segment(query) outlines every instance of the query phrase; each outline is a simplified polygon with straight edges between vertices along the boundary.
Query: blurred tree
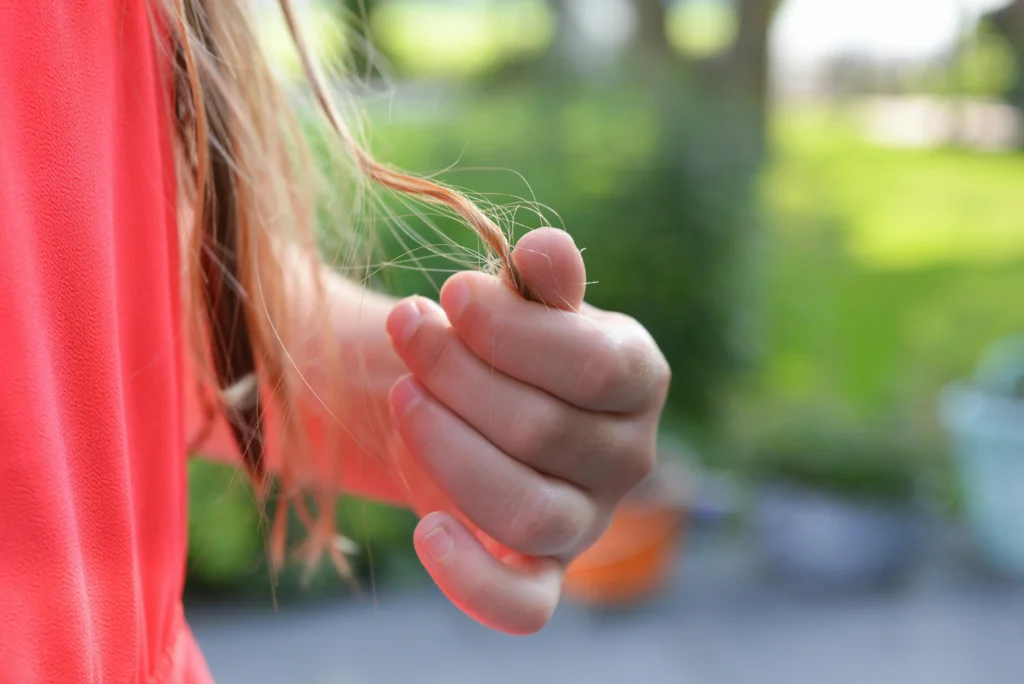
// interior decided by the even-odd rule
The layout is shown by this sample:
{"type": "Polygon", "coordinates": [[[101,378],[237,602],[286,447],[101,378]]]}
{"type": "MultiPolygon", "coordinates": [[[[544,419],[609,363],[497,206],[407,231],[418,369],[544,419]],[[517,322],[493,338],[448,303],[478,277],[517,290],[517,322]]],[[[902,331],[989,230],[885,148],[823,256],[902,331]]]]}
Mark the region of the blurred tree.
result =
{"type": "Polygon", "coordinates": [[[1005,37],[1010,44],[1016,65],[1016,77],[1007,99],[1019,109],[1024,110],[1024,0],[1015,0],[1011,4],[990,14],[986,17],[1000,34],[1005,37]]]}
{"type": "MultiPolygon", "coordinates": [[[[716,96],[725,96],[750,119],[748,124],[757,156],[763,158],[767,145],[767,124],[769,113],[770,83],[769,35],[772,21],[784,0],[719,0],[728,7],[722,8],[722,12],[734,11],[736,28],[731,46],[723,52],[716,52],[687,64],[687,71],[698,78],[704,89],[716,96]]],[[[673,52],[666,28],[666,4],[660,0],[635,0],[640,11],[640,38],[645,55],[665,55],[673,52]]],[[[677,17],[698,17],[698,12],[677,15],[677,17]]],[[[680,0],[692,6],[696,0],[680,0]]]]}
{"type": "Polygon", "coordinates": [[[540,73],[559,78],[564,77],[566,70],[575,71],[578,64],[585,56],[585,40],[580,31],[571,7],[572,0],[548,0],[555,22],[555,35],[545,59],[540,60],[540,73]]]}
{"type": "Polygon", "coordinates": [[[666,4],[664,0],[634,0],[637,13],[637,44],[642,54],[646,59],[660,61],[671,60],[675,58],[675,54],[669,43],[666,27],[666,4]]]}
{"type": "MultiPolygon", "coordinates": [[[[1018,71],[1013,47],[1005,35],[996,31],[990,21],[982,19],[961,41],[962,46],[955,76],[955,94],[987,98],[1015,97],[1013,92],[1018,71]]],[[[1024,100],[1018,104],[1024,105],[1024,100]]]]}
{"type": "Polygon", "coordinates": [[[737,79],[750,99],[754,119],[753,124],[757,150],[762,157],[767,148],[767,126],[769,107],[769,35],[772,20],[782,0],[739,0],[739,29],[732,56],[732,60],[737,79]]]}
{"type": "MultiPolygon", "coordinates": [[[[594,64],[597,51],[579,24],[581,12],[610,10],[586,7],[580,0],[546,0],[556,21],[556,33],[547,57],[542,63],[541,70],[545,75],[558,77],[567,71],[574,75],[601,69],[602,64],[594,64]]],[[[629,0],[626,10],[631,10],[635,21],[629,53],[639,64],[639,68],[631,71],[629,76],[634,77],[661,79],[666,65],[674,63],[678,67],[678,59],[669,42],[666,27],[666,0],[629,0]]]]}

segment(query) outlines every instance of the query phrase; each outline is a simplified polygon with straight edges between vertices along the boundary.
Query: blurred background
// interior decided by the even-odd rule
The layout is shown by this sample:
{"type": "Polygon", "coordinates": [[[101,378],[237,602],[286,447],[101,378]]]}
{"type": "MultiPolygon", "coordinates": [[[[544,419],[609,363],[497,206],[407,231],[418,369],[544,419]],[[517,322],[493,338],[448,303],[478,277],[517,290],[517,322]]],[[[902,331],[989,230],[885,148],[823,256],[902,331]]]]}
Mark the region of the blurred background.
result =
{"type": "MultiPolygon", "coordinates": [[[[215,675],[223,682],[738,682],[898,682],[1018,684],[1024,680],[1024,343],[1024,33],[1024,1],[999,0],[325,0],[303,3],[309,35],[324,61],[348,66],[344,87],[379,158],[470,191],[515,235],[542,224],[566,228],[585,252],[592,304],[632,314],[650,329],[674,368],[674,385],[663,424],[663,467],[625,503],[608,533],[568,573],[565,602],[548,630],[524,640],[491,634],[446,604],[411,552],[412,514],[359,501],[344,501],[339,526],[359,544],[357,591],[326,568],[304,583],[296,567],[270,582],[258,511],[245,484],[231,470],[197,461],[191,467],[189,614],[215,675]]],[[[398,294],[435,294],[447,271],[465,266],[425,252],[413,261],[407,234],[380,229],[380,284],[398,294]]],[[[394,216],[427,241],[475,247],[468,230],[442,217],[427,221],[386,200],[362,221],[394,216]]],[[[273,0],[253,3],[266,46],[285,78],[299,80],[297,62],[273,0]]],[[[337,234],[325,225],[324,246],[337,245],[337,234]]]]}

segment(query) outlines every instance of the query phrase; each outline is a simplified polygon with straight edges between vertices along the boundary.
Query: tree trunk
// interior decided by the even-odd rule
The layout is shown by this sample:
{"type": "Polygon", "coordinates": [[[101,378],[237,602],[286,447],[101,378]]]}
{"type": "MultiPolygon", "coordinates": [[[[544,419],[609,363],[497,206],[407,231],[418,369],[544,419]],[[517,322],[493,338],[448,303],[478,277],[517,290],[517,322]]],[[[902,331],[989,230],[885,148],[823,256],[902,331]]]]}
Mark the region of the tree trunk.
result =
{"type": "Polygon", "coordinates": [[[638,19],[636,41],[642,55],[646,61],[659,61],[672,57],[672,51],[666,34],[666,6],[664,0],[634,0],[638,19]]]}
{"type": "Polygon", "coordinates": [[[997,31],[1008,41],[1012,49],[1017,69],[1016,79],[1008,98],[1012,105],[1024,112],[1024,0],[1017,0],[1011,4],[989,15],[988,18],[997,31]]]}
{"type": "Polygon", "coordinates": [[[734,63],[738,69],[740,82],[744,85],[750,101],[755,126],[757,153],[763,157],[767,147],[770,87],[769,78],[769,35],[772,17],[778,3],[774,0],[739,0],[739,29],[734,52],[734,63]]]}
{"type": "Polygon", "coordinates": [[[563,72],[567,70],[574,75],[579,71],[585,58],[585,47],[583,37],[581,36],[570,6],[571,0],[549,0],[556,20],[556,32],[545,70],[549,73],[563,72]]]}

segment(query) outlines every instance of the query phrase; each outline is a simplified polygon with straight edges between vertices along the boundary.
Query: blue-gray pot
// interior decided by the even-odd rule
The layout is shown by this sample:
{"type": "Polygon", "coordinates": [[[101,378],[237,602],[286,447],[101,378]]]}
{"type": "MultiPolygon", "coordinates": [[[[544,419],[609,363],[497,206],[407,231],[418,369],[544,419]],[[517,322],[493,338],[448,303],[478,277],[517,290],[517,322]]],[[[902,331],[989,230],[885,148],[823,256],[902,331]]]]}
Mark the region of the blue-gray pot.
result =
{"type": "Polygon", "coordinates": [[[912,563],[920,537],[920,520],[910,505],[892,505],[861,502],[828,493],[786,484],[762,485],[757,496],[755,519],[761,557],[768,570],[778,578],[799,588],[814,590],[841,590],[864,589],[889,584],[900,578],[912,563]]]}
{"type": "Polygon", "coordinates": [[[969,385],[953,385],[944,392],[941,403],[941,418],[952,438],[954,455],[961,480],[967,517],[976,544],[988,563],[997,571],[1010,576],[1024,579],[1024,400],[985,391],[969,385]]]}

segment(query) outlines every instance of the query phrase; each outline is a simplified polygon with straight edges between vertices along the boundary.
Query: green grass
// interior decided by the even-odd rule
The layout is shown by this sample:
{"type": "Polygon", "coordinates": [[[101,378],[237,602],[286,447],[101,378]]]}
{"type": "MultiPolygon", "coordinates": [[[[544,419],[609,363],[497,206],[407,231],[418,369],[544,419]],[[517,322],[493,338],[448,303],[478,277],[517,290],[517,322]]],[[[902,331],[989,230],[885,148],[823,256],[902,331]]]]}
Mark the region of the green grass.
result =
{"type": "Polygon", "coordinates": [[[956,150],[918,151],[883,149],[860,140],[847,117],[820,111],[784,112],[775,127],[776,157],[765,175],[762,195],[774,218],[768,286],[769,353],[761,387],[770,403],[838,401],[870,414],[900,413],[908,426],[936,437],[933,413],[937,393],[945,382],[970,373],[979,353],[992,339],[1021,330],[1020,293],[1024,292],[1024,156],[980,154],[956,150]]]}
{"type": "Polygon", "coordinates": [[[847,117],[820,111],[782,112],[775,130],[780,159],[767,179],[768,200],[788,221],[783,230],[798,230],[807,222],[802,217],[830,215],[841,227],[845,249],[855,260],[870,267],[911,268],[945,264],[972,265],[1013,263],[1024,258],[1024,158],[1017,155],[982,154],[959,150],[917,151],[886,149],[863,142],[847,117]]]}

